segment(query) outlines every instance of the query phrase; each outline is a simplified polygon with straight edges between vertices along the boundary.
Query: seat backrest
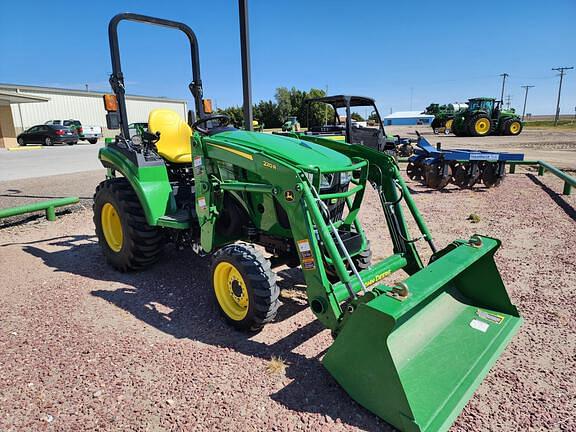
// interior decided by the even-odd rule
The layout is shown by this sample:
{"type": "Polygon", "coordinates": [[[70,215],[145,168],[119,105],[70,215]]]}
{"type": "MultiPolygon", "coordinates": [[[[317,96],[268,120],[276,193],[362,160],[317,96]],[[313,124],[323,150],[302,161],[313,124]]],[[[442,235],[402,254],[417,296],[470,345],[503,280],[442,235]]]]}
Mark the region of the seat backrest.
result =
{"type": "Polygon", "coordinates": [[[156,145],[159,154],[165,159],[174,163],[191,163],[191,142],[192,132],[189,126],[175,111],[166,109],[157,109],[150,112],[148,122],[148,130],[152,133],[160,132],[160,138],[156,145]]]}

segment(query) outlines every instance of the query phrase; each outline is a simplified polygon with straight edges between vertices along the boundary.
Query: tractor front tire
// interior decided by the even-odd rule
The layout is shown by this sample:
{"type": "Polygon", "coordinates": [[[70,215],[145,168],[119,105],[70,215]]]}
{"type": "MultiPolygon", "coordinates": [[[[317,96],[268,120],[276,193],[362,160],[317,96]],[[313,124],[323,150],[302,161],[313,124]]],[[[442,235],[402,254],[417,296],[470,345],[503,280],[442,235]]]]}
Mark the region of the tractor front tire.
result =
{"type": "Polygon", "coordinates": [[[484,114],[475,114],[470,120],[468,124],[468,131],[471,136],[481,137],[482,136],[486,136],[490,134],[492,130],[491,120],[484,114]]]}
{"type": "Polygon", "coordinates": [[[112,178],[99,184],[94,195],[93,218],[98,239],[107,262],[117,269],[123,272],[142,269],[153,264],[159,259],[164,243],[164,236],[159,228],[147,224],[144,212],[137,196],[130,184],[125,178],[112,178]]]}
{"type": "Polygon", "coordinates": [[[251,245],[240,243],[225,246],[214,254],[212,266],[212,283],[217,303],[222,314],[229,323],[236,328],[243,331],[258,331],[275,318],[280,303],[279,298],[280,290],[276,282],[276,274],[272,271],[270,261],[266,258],[251,245]]]}
{"type": "Polygon", "coordinates": [[[351,258],[358,271],[364,270],[371,266],[372,258],[372,254],[369,240],[367,242],[367,246],[365,250],[356,255],[351,258]]]}
{"type": "Polygon", "coordinates": [[[523,128],[522,124],[519,120],[515,119],[508,119],[510,120],[506,120],[503,126],[503,130],[505,135],[508,135],[515,136],[520,134],[523,128]]]}

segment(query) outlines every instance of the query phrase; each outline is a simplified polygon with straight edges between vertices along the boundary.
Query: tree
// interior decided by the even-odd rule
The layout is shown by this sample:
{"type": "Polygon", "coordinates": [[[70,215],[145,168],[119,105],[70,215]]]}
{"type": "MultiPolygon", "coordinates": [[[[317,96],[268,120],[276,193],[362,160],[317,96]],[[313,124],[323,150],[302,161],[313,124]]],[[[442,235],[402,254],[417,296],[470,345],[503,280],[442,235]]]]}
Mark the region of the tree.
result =
{"type": "Polygon", "coordinates": [[[281,116],[279,114],[279,109],[278,104],[270,100],[266,101],[261,101],[256,105],[254,105],[253,112],[254,119],[256,119],[267,128],[277,128],[282,126],[281,116]]]}
{"type": "MultiPolygon", "coordinates": [[[[307,113],[304,101],[309,98],[316,98],[326,96],[325,90],[313,88],[306,92],[293,87],[290,89],[283,87],[277,87],[275,94],[275,101],[269,100],[268,101],[262,100],[253,106],[253,117],[268,128],[279,128],[288,118],[293,116],[297,117],[302,126],[308,127],[308,117],[310,120],[310,125],[322,125],[333,122],[334,117],[334,111],[331,105],[317,103],[310,106],[310,113],[307,113]]],[[[243,109],[239,106],[233,106],[222,109],[218,109],[216,113],[227,115],[231,118],[233,124],[237,127],[243,127],[243,109]]]]}
{"type": "Polygon", "coordinates": [[[360,114],[356,112],[352,112],[351,115],[351,119],[357,121],[361,122],[365,121],[365,120],[360,114]]]}
{"type": "Polygon", "coordinates": [[[276,89],[275,98],[277,106],[278,114],[281,122],[285,121],[288,117],[292,115],[292,107],[290,91],[285,87],[280,87],[276,89]]]}
{"type": "Polygon", "coordinates": [[[243,111],[242,107],[238,106],[233,106],[222,109],[219,107],[215,114],[219,114],[226,115],[230,117],[231,121],[234,126],[239,127],[243,125],[243,111]]]}

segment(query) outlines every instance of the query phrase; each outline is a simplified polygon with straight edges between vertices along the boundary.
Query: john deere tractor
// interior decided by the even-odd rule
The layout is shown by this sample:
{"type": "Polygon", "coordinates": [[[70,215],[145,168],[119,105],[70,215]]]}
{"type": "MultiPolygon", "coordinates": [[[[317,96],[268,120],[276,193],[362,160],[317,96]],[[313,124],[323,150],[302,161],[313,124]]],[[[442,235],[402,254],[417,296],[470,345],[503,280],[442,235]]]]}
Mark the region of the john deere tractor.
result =
{"type": "Polygon", "coordinates": [[[287,120],[283,123],[282,127],[282,131],[285,132],[298,132],[300,129],[300,124],[296,116],[291,116],[287,118],[287,120]]]}
{"type": "Polygon", "coordinates": [[[453,103],[445,105],[440,105],[436,103],[431,103],[423,113],[435,116],[431,124],[431,126],[435,134],[443,133],[448,135],[451,131],[455,112],[467,108],[467,104],[457,103],[453,103]]]}
{"type": "MultiPolygon", "coordinates": [[[[501,244],[498,240],[477,234],[438,249],[392,157],[369,147],[308,135],[294,138],[235,129],[226,115],[212,115],[203,95],[197,38],[191,28],[182,23],[128,13],[115,16],[108,25],[113,68],[110,81],[114,94],[104,97],[109,128],[119,128],[119,134],[99,152],[99,159],[107,169],[107,178],[98,186],[94,198],[94,221],[99,242],[106,260],[120,271],[150,270],[168,244],[191,248],[210,263],[211,289],[222,315],[234,328],[255,332],[274,319],[280,303],[274,268],[283,265],[300,268],[305,279],[308,302],[317,319],[331,330],[334,340],[322,361],[337,382],[358,402],[402,431],[446,431],[521,324],[521,318],[511,302],[492,257],[501,244]],[[189,39],[192,57],[192,81],[190,85],[195,111],[187,123],[174,111],[159,109],[149,113],[148,129],[133,137],[129,136],[124,84],[116,28],[124,19],[182,30],[189,39]],[[392,255],[372,263],[369,242],[358,216],[368,187],[372,187],[381,203],[383,230],[370,241],[390,243],[392,255]],[[431,248],[431,258],[426,264],[416,246],[423,241],[431,248]],[[418,234],[412,235],[405,218],[405,208],[415,220],[418,234]],[[390,283],[388,277],[399,270],[404,274],[390,283]]],[[[203,268],[177,268],[191,278],[203,268]]]]}
{"type": "Polygon", "coordinates": [[[452,125],[452,131],[456,136],[462,136],[517,135],[521,133],[523,125],[519,116],[515,113],[514,109],[506,110],[502,109],[502,103],[492,98],[475,98],[468,100],[467,107],[455,112],[452,125]]]}

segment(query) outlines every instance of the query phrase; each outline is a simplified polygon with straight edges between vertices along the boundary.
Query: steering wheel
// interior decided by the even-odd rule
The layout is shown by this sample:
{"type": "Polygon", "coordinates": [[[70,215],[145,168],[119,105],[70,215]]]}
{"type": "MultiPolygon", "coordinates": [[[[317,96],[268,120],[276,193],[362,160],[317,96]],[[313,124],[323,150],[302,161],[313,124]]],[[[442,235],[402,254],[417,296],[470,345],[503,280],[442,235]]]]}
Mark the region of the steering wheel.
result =
{"type": "Polygon", "coordinates": [[[198,125],[206,123],[210,121],[218,121],[220,127],[225,127],[231,123],[231,118],[226,115],[218,114],[220,115],[215,115],[206,117],[198,120],[191,125],[191,128],[196,130],[206,135],[209,131],[205,128],[198,127],[198,125]]]}

